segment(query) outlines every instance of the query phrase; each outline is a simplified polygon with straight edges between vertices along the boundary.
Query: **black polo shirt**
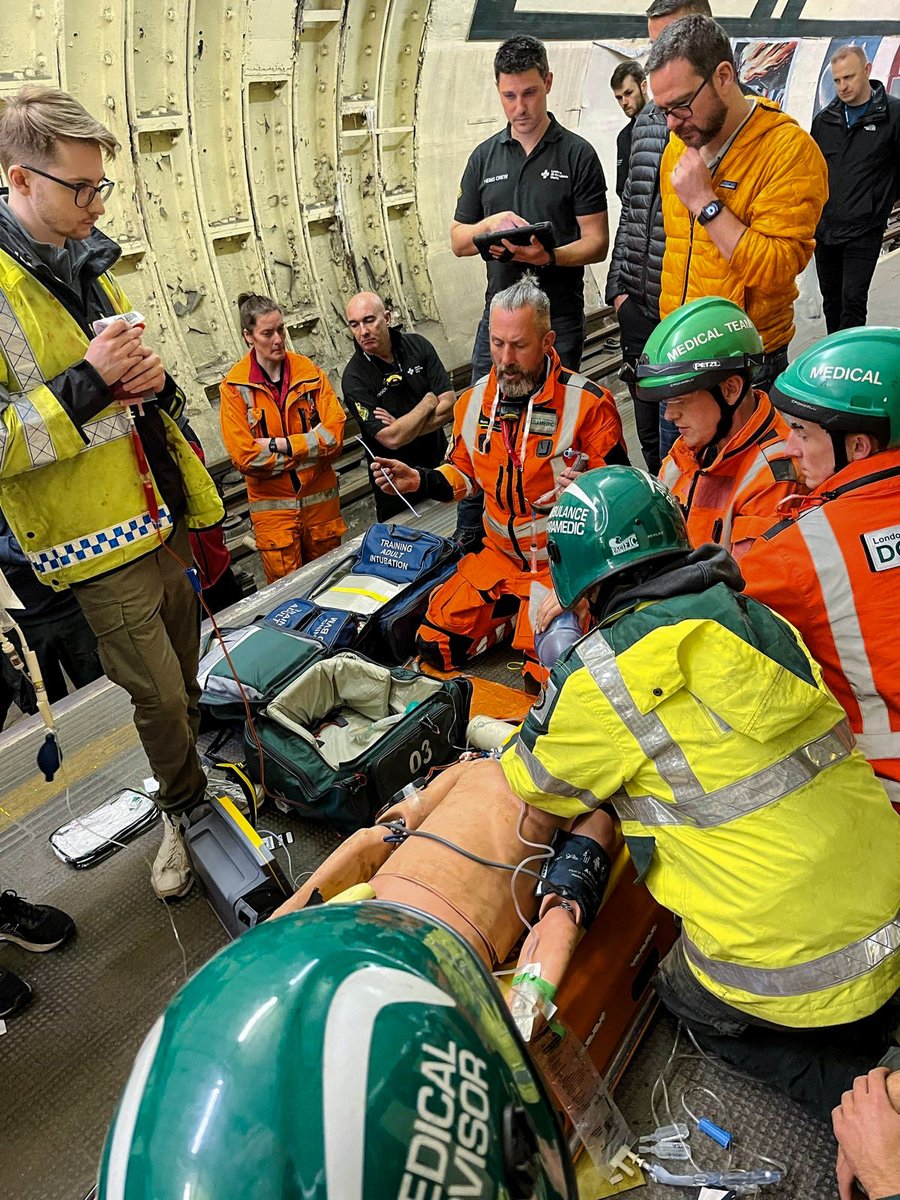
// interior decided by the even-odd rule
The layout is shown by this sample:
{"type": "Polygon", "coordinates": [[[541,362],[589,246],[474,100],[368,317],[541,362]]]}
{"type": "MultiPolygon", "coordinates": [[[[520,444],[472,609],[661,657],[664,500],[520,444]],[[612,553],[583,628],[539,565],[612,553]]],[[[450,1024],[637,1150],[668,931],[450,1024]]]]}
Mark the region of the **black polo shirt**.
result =
{"type": "MultiPolygon", "coordinates": [[[[539,143],[527,158],[522,146],[511,134],[509,126],[479,145],[471,154],[462,177],[454,220],[464,224],[474,224],[491,215],[510,209],[529,223],[552,221],[558,247],[581,238],[576,218],[607,210],[605,177],[596,152],[586,140],[561,126],[550,113],[550,125],[539,143]]],[[[550,299],[552,314],[583,313],[583,266],[573,267],[551,267],[537,271],[539,282],[550,299]]],[[[517,281],[529,267],[519,263],[488,262],[486,300],[517,281]]]]}
{"type": "MultiPolygon", "coordinates": [[[[358,345],[342,376],[342,388],[344,403],[356,420],[364,442],[374,455],[394,458],[414,466],[436,467],[443,461],[448,442],[442,429],[427,433],[396,449],[387,448],[376,436],[385,428],[373,413],[378,406],[397,418],[408,413],[431,391],[438,396],[453,389],[450,378],[431,343],[421,335],[404,333],[392,328],[391,337],[395,366],[365,353],[358,345]],[[387,380],[398,373],[402,376],[401,383],[389,384],[387,380]]],[[[398,498],[375,489],[376,513],[380,521],[407,510],[398,498]]]]}

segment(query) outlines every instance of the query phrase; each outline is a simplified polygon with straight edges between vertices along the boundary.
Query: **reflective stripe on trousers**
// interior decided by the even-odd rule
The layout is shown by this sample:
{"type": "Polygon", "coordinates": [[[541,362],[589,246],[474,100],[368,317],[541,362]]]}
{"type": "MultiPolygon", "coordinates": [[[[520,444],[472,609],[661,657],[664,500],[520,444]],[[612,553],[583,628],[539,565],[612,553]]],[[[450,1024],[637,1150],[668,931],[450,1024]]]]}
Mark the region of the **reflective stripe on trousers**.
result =
{"type": "Polygon", "coordinates": [[[801,996],[850,982],[875,970],[892,955],[900,951],[900,913],[879,929],[841,949],[804,963],[778,968],[749,967],[708,958],[682,933],[682,945],[686,958],[709,978],[723,986],[737,989],[758,996],[801,996]]]}
{"type": "Polygon", "coordinates": [[[598,630],[579,647],[578,653],[598,687],[673,793],[676,804],[666,803],[652,796],[632,797],[621,791],[610,797],[620,819],[636,821],[648,826],[677,825],[708,827],[719,825],[776,802],[803,785],[830,766],[846,758],[853,748],[854,739],[845,720],[825,734],[797,748],[780,760],[744,778],[708,793],[697,779],[684,753],[655,713],[641,714],[628,690],[612,649],[598,630]]]}

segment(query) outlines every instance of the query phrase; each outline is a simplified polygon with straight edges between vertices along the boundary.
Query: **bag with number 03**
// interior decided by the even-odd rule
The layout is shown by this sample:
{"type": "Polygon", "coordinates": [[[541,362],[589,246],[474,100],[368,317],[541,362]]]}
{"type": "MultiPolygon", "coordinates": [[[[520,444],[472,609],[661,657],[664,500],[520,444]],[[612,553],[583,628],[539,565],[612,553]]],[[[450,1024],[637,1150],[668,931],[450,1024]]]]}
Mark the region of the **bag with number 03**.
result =
{"type": "Polygon", "coordinates": [[[455,761],[466,745],[465,733],[473,685],[465,678],[439,680],[399,667],[387,668],[354,651],[340,651],[325,659],[310,664],[275,697],[245,731],[246,767],[254,780],[263,784],[267,795],[311,817],[330,823],[342,835],[367,826],[395,792],[438,767],[455,761]]]}

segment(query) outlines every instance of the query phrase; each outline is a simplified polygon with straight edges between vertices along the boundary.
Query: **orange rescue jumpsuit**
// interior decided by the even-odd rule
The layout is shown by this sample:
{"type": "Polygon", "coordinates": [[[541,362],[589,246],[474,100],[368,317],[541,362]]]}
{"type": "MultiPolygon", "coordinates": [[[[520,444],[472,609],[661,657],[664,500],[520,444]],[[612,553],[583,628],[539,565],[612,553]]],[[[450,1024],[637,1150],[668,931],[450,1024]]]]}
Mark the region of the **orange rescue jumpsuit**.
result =
{"type": "Polygon", "coordinates": [[[525,654],[524,674],[539,682],[547,675],[537,662],[527,602],[534,582],[551,588],[546,543],[547,513],[533,513],[533,503],[551,491],[564,468],[563,452],[570,448],[586,453],[589,468],[627,461],[620,417],[610,392],[562,366],[554,349],[550,351],[546,382],[527,402],[501,403],[494,370],[458,400],[454,415],[453,445],[446,463],[437,469],[451,487],[454,501],[480,490],[484,493],[486,541],[481,551],[463,556],[454,575],[432,594],[426,616],[417,633],[417,644],[423,659],[445,670],[460,666],[513,632],[513,646],[525,654]]]}
{"type": "Polygon", "coordinates": [[[330,462],[341,453],[345,413],[324,372],[305,356],[287,352],[284,369],[290,377],[282,390],[268,383],[252,351],[233,367],[220,386],[220,418],[223,443],[236,467],[245,477],[256,541],[269,584],[339,545],[346,527],[341,515],[337,479],[330,462]],[[272,453],[256,443],[257,438],[288,437],[292,454],[272,453]]]}
{"type": "Polygon", "coordinates": [[[748,593],[792,622],[821,666],[826,683],[846,711],[860,748],[884,784],[895,806],[900,810],[900,683],[893,629],[900,612],[900,450],[894,449],[852,463],[827,480],[799,503],[799,516],[776,524],[741,562],[748,593]]]}
{"type": "Polygon", "coordinates": [[[686,514],[689,535],[694,546],[710,542],[720,544],[737,559],[778,520],[777,505],[787,496],[802,490],[794,458],[787,456],[785,445],[790,429],[764,392],[756,390],[757,407],[750,419],[723,445],[710,465],[702,469],[696,454],[679,436],[662,465],[659,476],[680,502],[686,514]]]}

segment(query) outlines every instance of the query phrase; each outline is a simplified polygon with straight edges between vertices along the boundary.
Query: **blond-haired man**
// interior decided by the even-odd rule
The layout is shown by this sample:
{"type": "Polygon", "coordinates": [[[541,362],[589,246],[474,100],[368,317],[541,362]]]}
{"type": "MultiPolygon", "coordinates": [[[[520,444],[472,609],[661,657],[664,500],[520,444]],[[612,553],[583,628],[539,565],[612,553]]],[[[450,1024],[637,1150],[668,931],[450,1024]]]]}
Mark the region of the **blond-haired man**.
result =
{"type": "Polygon", "coordinates": [[[196,598],[186,571],[192,563],[187,527],[202,528],[221,520],[222,507],[212,481],[175,424],[185,399],[138,327],[117,321],[92,337],[92,322],[131,309],[110,271],[121,253],[117,245],[94,227],[115,184],[104,175],[104,156],[113,157],[119,146],[111,133],[66,92],[29,85],[5,100],[0,111],[0,164],[10,187],[0,200],[0,506],[40,581],[57,590],[71,589],[95,633],[105,673],[131,695],[137,732],[160,786],[158,802],[165,819],[163,843],[153,867],[153,887],[161,899],[184,895],[191,886],[190,868],[176,821],[204,796],[206,779],[197,754],[199,625],[196,598]],[[152,393],[154,398],[136,418],[134,441],[124,405],[152,393]]]}

